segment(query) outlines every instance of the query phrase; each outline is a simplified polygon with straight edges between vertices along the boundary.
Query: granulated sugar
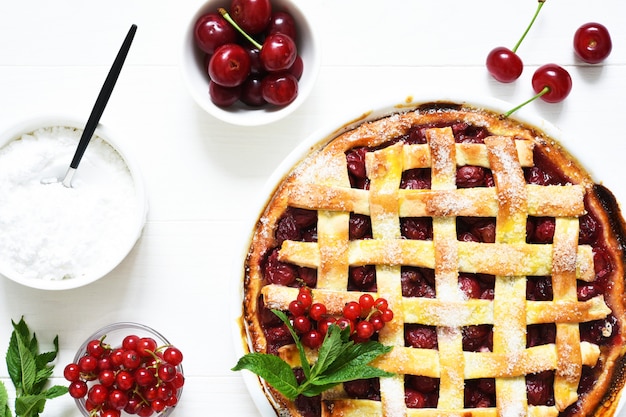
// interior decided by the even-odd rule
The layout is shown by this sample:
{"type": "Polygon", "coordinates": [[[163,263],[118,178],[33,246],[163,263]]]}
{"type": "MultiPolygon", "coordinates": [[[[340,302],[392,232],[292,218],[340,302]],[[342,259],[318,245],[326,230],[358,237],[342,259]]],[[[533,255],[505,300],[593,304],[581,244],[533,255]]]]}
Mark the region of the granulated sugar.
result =
{"type": "Polygon", "coordinates": [[[110,145],[97,136],[92,138],[73,180],[72,188],[65,187],[60,183],[41,185],[41,179],[51,177],[63,177],[72,158],[82,131],[65,127],[51,127],[37,130],[9,143],[0,150],[0,272],[20,275],[27,278],[46,280],[71,279],[96,272],[105,274],[115,261],[123,256],[129,247],[129,238],[136,229],[138,206],[133,179],[123,159],[110,145]]]}

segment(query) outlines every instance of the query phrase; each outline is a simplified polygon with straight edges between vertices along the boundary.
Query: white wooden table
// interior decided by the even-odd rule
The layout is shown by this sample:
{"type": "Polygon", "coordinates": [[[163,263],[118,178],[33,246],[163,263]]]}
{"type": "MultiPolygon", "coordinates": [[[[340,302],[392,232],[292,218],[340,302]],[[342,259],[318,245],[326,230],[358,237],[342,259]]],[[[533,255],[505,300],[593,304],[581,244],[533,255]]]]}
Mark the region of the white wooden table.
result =
{"type": "MultiPolygon", "coordinates": [[[[553,61],[567,68],[575,83],[569,97],[561,104],[534,103],[528,106],[564,132],[566,142],[622,202],[626,200],[626,185],[622,179],[626,146],[624,114],[626,107],[626,3],[621,0],[549,0],[518,52],[527,66],[519,81],[500,85],[487,74],[484,64],[487,53],[495,46],[513,47],[534,13],[535,1],[465,0],[387,0],[301,1],[301,6],[314,20],[321,41],[322,67],[314,94],[286,120],[265,127],[239,128],[218,121],[200,110],[183,86],[178,65],[184,26],[203,1],[110,0],[106,1],[62,0],[0,1],[0,130],[32,114],[62,112],[86,118],[126,31],[132,22],[139,28],[125,67],[102,120],[139,160],[149,195],[150,209],[143,235],[128,258],[109,275],[88,287],[62,292],[46,292],[23,287],[0,278],[0,377],[10,388],[4,358],[13,320],[24,316],[46,350],[57,333],[60,339],[60,354],[53,383],[63,383],[62,370],[82,341],[97,328],[115,321],[137,321],[157,328],[184,351],[187,382],[176,416],[206,415],[224,411],[236,416],[259,415],[238,374],[229,371],[234,363],[231,311],[233,271],[241,240],[248,232],[251,202],[259,198],[260,189],[275,167],[296,145],[321,126],[338,126],[381,103],[392,104],[413,96],[449,93],[467,98],[487,96],[519,104],[532,95],[530,80],[536,67],[553,61]],[[571,40],[578,25],[597,20],[610,28],[614,44],[612,55],[602,65],[590,66],[574,59],[571,40]]],[[[69,395],[49,402],[43,416],[69,417],[79,415],[69,395]]]]}

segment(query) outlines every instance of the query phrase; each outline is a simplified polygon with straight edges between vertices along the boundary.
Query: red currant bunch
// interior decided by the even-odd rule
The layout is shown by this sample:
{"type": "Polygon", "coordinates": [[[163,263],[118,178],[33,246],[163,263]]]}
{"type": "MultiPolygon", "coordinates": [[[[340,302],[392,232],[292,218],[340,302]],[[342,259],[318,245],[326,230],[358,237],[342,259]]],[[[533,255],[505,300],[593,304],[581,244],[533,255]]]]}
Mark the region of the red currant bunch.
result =
{"type": "Polygon", "coordinates": [[[393,311],[389,308],[387,300],[383,298],[375,298],[370,294],[366,293],[361,295],[358,301],[351,301],[345,304],[340,316],[328,314],[328,308],[322,303],[314,302],[311,290],[305,286],[299,288],[298,296],[289,305],[289,311],[292,316],[292,324],[296,333],[300,335],[302,343],[306,346],[313,349],[317,348],[321,345],[330,325],[336,325],[343,329],[349,328],[352,339],[356,342],[363,342],[369,340],[389,322],[393,319],[393,311]]]}
{"type": "Polygon", "coordinates": [[[295,20],[291,14],[283,11],[273,11],[270,0],[231,0],[230,13],[224,9],[202,15],[196,22],[194,30],[194,39],[197,47],[206,54],[205,60],[206,70],[209,76],[209,94],[214,104],[221,107],[228,107],[239,101],[251,107],[256,108],[269,104],[277,106],[284,106],[296,99],[298,92],[298,82],[303,72],[303,62],[297,50],[297,30],[295,20]],[[263,39],[262,43],[257,42],[251,35],[263,39]]]}
{"type": "Polygon", "coordinates": [[[170,345],[160,347],[152,337],[141,337],[133,334],[125,337],[120,346],[114,348],[104,342],[105,338],[89,340],[84,353],[75,363],[68,364],[64,369],[64,376],[69,382],[69,394],[76,399],[84,399],[86,409],[92,417],[120,417],[125,414],[149,417],[177,404],[184,384],[181,364],[183,356],[179,349],[170,345]]]}

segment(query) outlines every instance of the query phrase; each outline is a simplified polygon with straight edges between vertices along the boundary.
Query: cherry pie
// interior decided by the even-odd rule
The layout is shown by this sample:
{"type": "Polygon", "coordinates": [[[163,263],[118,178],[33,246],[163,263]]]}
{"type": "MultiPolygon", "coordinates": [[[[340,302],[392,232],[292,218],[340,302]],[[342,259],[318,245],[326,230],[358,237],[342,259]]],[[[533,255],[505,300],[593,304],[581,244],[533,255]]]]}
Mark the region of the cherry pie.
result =
{"type": "MultiPolygon", "coordinates": [[[[339,314],[344,305],[366,292],[386,299],[395,315],[378,336],[379,342],[394,348],[379,358],[372,365],[393,373],[393,377],[347,382],[316,397],[288,401],[268,385],[264,391],[281,416],[577,416],[614,415],[623,381],[626,319],[624,289],[624,223],[613,195],[592,179],[559,144],[539,130],[493,112],[461,104],[431,103],[355,126],[311,151],[277,186],[255,228],[245,266],[243,323],[250,350],[276,354],[286,359],[297,358],[289,331],[268,309],[286,310],[302,284],[311,288],[314,299],[323,300],[330,314],[339,314]]],[[[297,360],[293,359],[294,371],[298,376],[297,360]]]]}

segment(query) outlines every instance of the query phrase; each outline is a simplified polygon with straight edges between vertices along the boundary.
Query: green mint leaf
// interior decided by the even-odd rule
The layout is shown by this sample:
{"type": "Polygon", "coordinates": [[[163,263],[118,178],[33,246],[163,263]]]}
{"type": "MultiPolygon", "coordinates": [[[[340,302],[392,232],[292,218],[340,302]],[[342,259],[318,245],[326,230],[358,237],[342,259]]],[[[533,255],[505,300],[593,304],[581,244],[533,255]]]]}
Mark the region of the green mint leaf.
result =
{"type": "MultiPolygon", "coordinates": [[[[24,343],[22,339],[19,337],[17,338],[19,361],[21,370],[20,375],[21,377],[19,387],[24,394],[32,394],[32,390],[36,379],[36,369],[35,360],[31,351],[24,343]]],[[[16,384],[16,390],[18,387],[16,384]]]]}
{"type": "Polygon", "coordinates": [[[46,399],[51,399],[59,397],[66,394],[68,391],[68,387],[59,385],[56,385],[51,387],[47,390],[42,393],[42,395],[44,395],[46,399]]]}
{"type": "Polygon", "coordinates": [[[338,385],[338,383],[335,383],[323,385],[318,385],[303,383],[300,389],[302,395],[308,397],[314,397],[338,385]]]}
{"type": "Polygon", "coordinates": [[[301,364],[302,369],[306,379],[311,379],[311,367],[306,356],[306,353],[303,346],[292,325],[289,319],[285,313],[279,310],[273,309],[272,312],[279,317],[288,328],[293,338],[299,353],[301,364]]]}
{"type": "Polygon", "coordinates": [[[16,416],[23,417],[38,417],[40,413],[42,413],[46,402],[46,398],[42,393],[37,395],[23,395],[16,398],[15,405],[15,410],[16,416]]]}
{"type": "Polygon", "coordinates": [[[6,389],[6,387],[2,381],[0,381],[0,417],[11,417],[12,415],[10,409],[8,405],[8,393],[6,389]]]}
{"type": "Polygon", "coordinates": [[[375,341],[370,341],[356,344],[350,341],[348,347],[344,351],[341,356],[340,355],[329,369],[331,371],[336,370],[336,366],[344,366],[344,364],[349,364],[349,366],[356,366],[367,365],[376,358],[391,351],[392,347],[391,346],[387,346],[375,341]]]}
{"type": "Polygon", "coordinates": [[[328,331],[322,344],[319,349],[317,360],[312,369],[312,378],[323,373],[334,363],[337,358],[343,354],[347,346],[344,338],[344,334],[338,326],[333,324],[334,325],[329,326],[328,331]]]}
{"type": "Polygon", "coordinates": [[[53,371],[53,367],[48,367],[36,370],[35,378],[33,382],[32,394],[38,394],[42,392],[45,385],[47,381],[52,375],[53,371]]]}
{"type": "MultiPolygon", "coordinates": [[[[13,328],[6,356],[7,370],[16,390],[15,409],[15,417],[38,417],[43,410],[47,399],[56,398],[68,392],[67,386],[54,386],[44,391],[44,387],[52,374],[54,366],[48,364],[56,359],[59,349],[57,336],[53,339],[54,351],[39,354],[39,345],[36,335],[31,333],[23,317],[16,323],[12,320],[13,328]]],[[[11,417],[10,411],[7,405],[5,410],[0,411],[0,417],[11,417]]],[[[0,391],[0,409],[2,409],[2,396],[0,391]]]]}
{"type": "Polygon", "coordinates": [[[298,394],[298,384],[290,365],[279,357],[271,354],[255,353],[250,353],[243,356],[232,370],[235,371],[246,369],[256,374],[262,378],[269,384],[288,398],[294,400],[298,394]]]}

